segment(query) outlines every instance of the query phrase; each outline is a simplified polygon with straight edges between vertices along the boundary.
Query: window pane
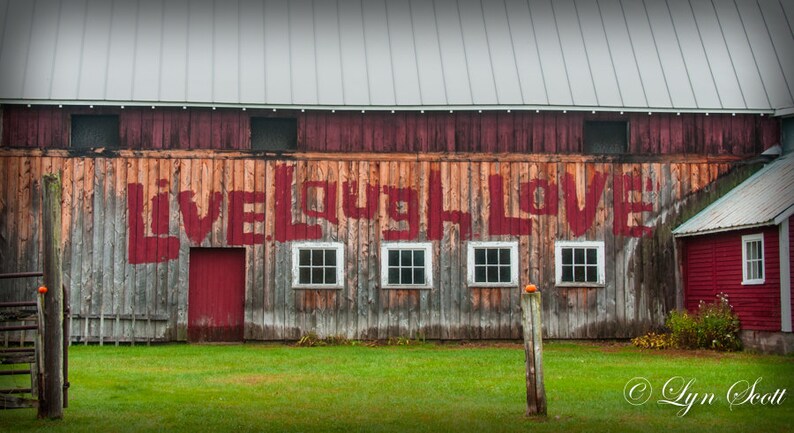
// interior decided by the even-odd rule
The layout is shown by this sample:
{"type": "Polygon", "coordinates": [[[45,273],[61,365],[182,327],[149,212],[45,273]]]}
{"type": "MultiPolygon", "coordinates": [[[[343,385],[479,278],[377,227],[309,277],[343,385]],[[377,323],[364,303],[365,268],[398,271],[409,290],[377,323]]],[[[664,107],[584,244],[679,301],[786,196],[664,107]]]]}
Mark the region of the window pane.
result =
{"type": "Polygon", "coordinates": [[[71,120],[71,146],[77,148],[87,148],[106,147],[110,148],[119,147],[119,115],[72,115],[71,120]]]}
{"type": "Polygon", "coordinates": [[[584,122],[583,133],[583,149],[584,153],[593,154],[621,154],[626,152],[628,141],[628,123],[625,121],[591,121],[589,120],[584,122]]]}
{"type": "Polygon", "coordinates": [[[299,283],[302,284],[310,284],[311,282],[311,274],[310,276],[311,271],[310,268],[306,267],[300,267],[299,270],[299,283]]]}
{"type": "Polygon", "coordinates": [[[598,282],[597,273],[597,267],[595,266],[587,266],[586,275],[586,281],[589,282],[598,282]]]}
{"type": "Polygon", "coordinates": [[[325,276],[324,283],[327,284],[336,284],[336,268],[334,267],[325,267],[325,276]]]}
{"type": "Polygon", "coordinates": [[[763,261],[759,259],[758,264],[758,269],[757,278],[759,279],[763,279],[764,277],[763,261]]]}
{"type": "Polygon", "coordinates": [[[400,270],[400,284],[413,284],[412,275],[412,269],[410,268],[404,268],[400,270]]]}
{"type": "Polygon", "coordinates": [[[487,264],[497,264],[498,262],[498,250],[496,249],[487,249],[487,264]]]}
{"type": "Polygon", "coordinates": [[[415,268],[413,271],[413,280],[414,284],[426,284],[425,276],[425,272],[423,268],[415,268]]]}
{"type": "Polygon", "coordinates": [[[312,265],[322,265],[323,263],[323,251],[321,250],[313,250],[311,251],[312,255],[312,265]]]}
{"type": "Polygon", "coordinates": [[[395,285],[400,283],[399,274],[399,269],[395,268],[390,268],[388,271],[388,283],[391,285],[395,285]]]}
{"type": "Polygon", "coordinates": [[[297,139],[297,120],[292,118],[276,118],[252,117],[250,121],[251,148],[255,150],[287,151],[296,149],[297,139]]]}
{"type": "Polygon", "coordinates": [[[475,248],[475,264],[485,264],[485,249],[481,248],[477,248],[476,250],[475,248]]]}
{"type": "Polygon", "coordinates": [[[402,266],[406,266],[406,265],[410,266],[412,263],[412,251],[408,250],[402,250],[404,251],[400,251],[400,265],[402,266]]]}
{"type": "Polygon", "coordinates": [[[598,261],[598,257],[597,250],[594,248],[588,248],[587,251],[587,264],[589,265],[593,265],[597,263],[598,261]]]}
{"type": "Polygon", "coordinates": [[[573,266],[569,265],[564,265],[562,268],[562,281],[565,282],[569,282],[573,281],[573,266]]]}
{"type": "Polygon", "coordinates": [[[501,266],[500,269],[500,275],[499,282],[510,282],[511,278],[510,266],[501,266]]]}
{"type": "Polygon", "coordinates": [[[322,284],[323,280],[323,268],[316,267],[311,269],[311,275],[312,273],[311,282],[313,284],[322,284]]]}
{"type": "Polygon", "coordinates": [[[574,263],[577,264],[583,264],[584,262],[584,249],[582,248],[575,248],[574,251],[574,263]]]}
{"type": "Polygon", "coordinates": [[[392,267],[397,266],[399,266],[399,251],[394,250],[390,250],[389,252],[388,250],[388,266],[392,267]]]}
{"type": "Polygon", "coordinates": [[[504,248],[506,249],[500,249],[499,252],[500,257],[498,261],[502,264],[510,264],[510,249],[504,248]]]}
{"type": "Polygon", "coordinates": [[[416,266],[424,266],[424,259],[425,251],[421,250],[415,250],[413,253],[413,258],[414,260],[413,265],[416,266]]]}
{"type": "Polygon", "coordinates": [[[299,253],[299,265],[303,266],[307,266],[310,265],[310,254],[311,254],[310,250],[300,250],[299,253]]]}
{"type": "Polygon", "coordinates": [[[476,266],[475,269],[475,282],[486,282],[486,267],[484,266],[476,266]]]}
{"type": "Polygon", "coordinates": [[[487,282],[498,282],[498,267],[496,266],[488,266],[487,269],[487,282]]]}
{"type": "Polygon", "coordinates": [[[572,264],[572,257],[573,253],[571,248],[563,248],[562,251],[562,264],[572,264]]]}
{"type": "Polygon", "coordinates": [[[585,267],[583,266],[575,266],[574,269],[574,281],[578,282],[582,282],[585,281],[585,267]]]}
{"type": "Polygon", "coordinates": [[[335,250],[327,249],[329,250],[325,250],[325,265],[329,265],[334,266],[336,265],[336,250],[335,250]]]}

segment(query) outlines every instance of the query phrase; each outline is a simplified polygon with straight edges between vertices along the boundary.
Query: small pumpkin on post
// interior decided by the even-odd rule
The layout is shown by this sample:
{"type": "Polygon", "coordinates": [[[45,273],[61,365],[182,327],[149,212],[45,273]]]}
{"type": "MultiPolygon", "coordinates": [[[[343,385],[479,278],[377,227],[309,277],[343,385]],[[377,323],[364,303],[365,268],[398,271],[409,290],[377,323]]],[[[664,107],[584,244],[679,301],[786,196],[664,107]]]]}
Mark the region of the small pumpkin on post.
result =
{"type": "Polygon", "coordinates": [[[542,318],[541,313],[542,309],[541,294],[535,285],[530,283],[525,288],[521,298],[522,318],[526,367],[527,401],[526,416],[545,416],[547,412],[542,362],[542,318]]]}

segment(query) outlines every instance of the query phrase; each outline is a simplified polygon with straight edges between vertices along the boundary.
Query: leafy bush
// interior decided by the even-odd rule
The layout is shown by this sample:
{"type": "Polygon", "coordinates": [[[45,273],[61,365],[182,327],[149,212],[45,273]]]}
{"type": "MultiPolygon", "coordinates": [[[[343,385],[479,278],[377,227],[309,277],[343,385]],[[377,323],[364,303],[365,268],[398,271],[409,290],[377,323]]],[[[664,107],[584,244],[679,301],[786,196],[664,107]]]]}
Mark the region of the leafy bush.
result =
{"type": "Polygon", "coordinates": [[[335,346],[358,345],[357,342],[350,340],[343,336],[338,335],[334,335],[323,338],[319,337],[315,332],[310,332],[303,335],[295,344],[296,346],[303,347],[335,346]]]}
{"type": "Polygon", "coordinates": [[[737,315],[733,312],[732,307],[728,301],[727,295],[719,293],[715,303],[706,303],[702,301],[699,303],[697,335],[698,347],[712,349],[722,351],[734,351],[741,350],[742,344],[738,334],[740,330],[740,322],[737,315]]]}
{"type": "Polygon", "coordinates": [[[662,333],[650,332],[642,336],[637,337],[631,340],[635,346],[646,349],[665,349],[675,347],[672,334],[668,333],[662,333]]]}
{"type": "Polygon", "coordinates": [[[691,315],[685,311],[672,311],[669,316],[666,322],[666,326],[670,331],[672,340],[675,347],[685,349],[694,349],[698,347],[698,324],[696,315],[691,315]]]}
{"type": "Polygon", "coordinates": [[[665,326],[669,332],[663,333],[656,333],[652,332],[631,341],[636,347],[661,349],[671,347],[683,349],[708,349],[722,351],[737,351],[742,349],[742,344],[738,334],[740,330],[740,323],[738,318],[724,293],[719,293],[715,302],[709,303],[701,301],[695,314],[691,314],[685,311],[672,311],[666,321],[665,326]]]}

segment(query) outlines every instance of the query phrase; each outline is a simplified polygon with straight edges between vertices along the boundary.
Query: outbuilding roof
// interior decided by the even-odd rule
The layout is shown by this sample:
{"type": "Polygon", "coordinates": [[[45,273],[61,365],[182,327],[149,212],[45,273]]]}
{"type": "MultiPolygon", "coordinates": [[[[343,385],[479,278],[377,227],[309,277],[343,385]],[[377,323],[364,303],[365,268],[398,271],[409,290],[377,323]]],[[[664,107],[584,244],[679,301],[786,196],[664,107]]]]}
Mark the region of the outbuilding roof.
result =
{"type": "Polygon", "coordinates": [[[794,214],[794,154],[788,154],[768,164],[759,171],[673,231],[674,236],[688,236],[777,224],[794,214]]]}
{"type": "Polygon", "coordinates": [[[0,103],[160,104],[306,108],[387,109],[556,109],[652,111],[794,113],[794,2],[778,0],[431,0],[44,0],[30,1],[0,0],[0,103]]]}

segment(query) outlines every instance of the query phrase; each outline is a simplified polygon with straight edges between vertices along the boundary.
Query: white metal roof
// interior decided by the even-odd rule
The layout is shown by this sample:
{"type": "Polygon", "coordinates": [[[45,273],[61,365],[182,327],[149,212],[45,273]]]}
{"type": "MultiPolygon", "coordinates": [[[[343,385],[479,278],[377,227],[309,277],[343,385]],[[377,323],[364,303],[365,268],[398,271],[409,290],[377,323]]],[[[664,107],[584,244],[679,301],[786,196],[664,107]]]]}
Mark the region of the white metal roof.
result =
{"type": "Polygon", "coordinates": [[[759,171],[673,231],[674,236],[687,236],[768,225],[777,224],[794,214],[794,154],[788,154],[767,165],[759,171]]]}
{"type": "Polygon", "coordinates": [[[0,102],[51,103],[148,104],[366,108],[527,108],[788,113],[794,109],[794,0],[325,0],[0,0],[0,102]]]}

